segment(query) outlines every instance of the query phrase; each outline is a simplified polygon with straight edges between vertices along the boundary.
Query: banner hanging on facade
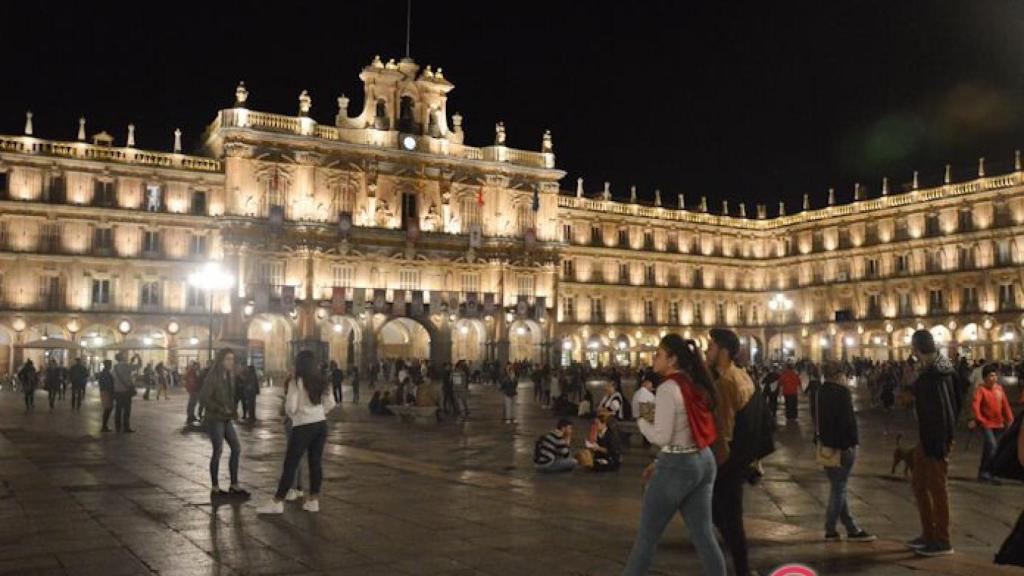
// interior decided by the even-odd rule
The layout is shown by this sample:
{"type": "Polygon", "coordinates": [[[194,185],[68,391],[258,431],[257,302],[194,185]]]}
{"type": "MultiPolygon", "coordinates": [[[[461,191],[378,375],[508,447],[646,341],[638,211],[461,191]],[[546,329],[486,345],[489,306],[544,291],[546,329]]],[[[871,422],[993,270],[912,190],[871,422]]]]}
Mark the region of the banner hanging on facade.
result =
{"type": "Polygon", "coordinates": [[[332,290],[331,307],[332,314],[337,315],[344,315],[346,312],[346,287],[335,286],[332,290]]]}
{"type": "Polygon", "coordinates": [[[373,294],[373,308],[375,313],[384,313],[386,310],[386,289],[374,289],[373,294]]]}
{"type": "Polygon", "coordinates": [[[402,289],[397,289],[393,291],[393,295],[392,316],[406,316],[406,291],[402,289]]]}
{"type": "Polygon", "coordinates": [[[424,311],[423,309],[424,303],[424,295],[422,290],[412,290],[411,307],[411,316],[416,317],[422,316],[424,311]]]}

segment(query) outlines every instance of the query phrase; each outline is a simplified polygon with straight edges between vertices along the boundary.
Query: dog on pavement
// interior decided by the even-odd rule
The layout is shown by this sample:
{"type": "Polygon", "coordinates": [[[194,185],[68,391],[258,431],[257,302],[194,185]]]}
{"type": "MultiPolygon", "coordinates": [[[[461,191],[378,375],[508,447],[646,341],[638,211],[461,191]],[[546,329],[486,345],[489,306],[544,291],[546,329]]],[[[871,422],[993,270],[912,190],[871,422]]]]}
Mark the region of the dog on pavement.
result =
{"type": "Polygon", "coordinates": [[[904,465],[903,474],[905,478],[912,472],[913,464],[913,452],[915,447],[904,448],[901,444],[902,434],[898,434],[896,440],[896,447],[893,453],[893,458],[891,472],[892,476],[896,474],[896,470],[901,461],[904,465]]]}

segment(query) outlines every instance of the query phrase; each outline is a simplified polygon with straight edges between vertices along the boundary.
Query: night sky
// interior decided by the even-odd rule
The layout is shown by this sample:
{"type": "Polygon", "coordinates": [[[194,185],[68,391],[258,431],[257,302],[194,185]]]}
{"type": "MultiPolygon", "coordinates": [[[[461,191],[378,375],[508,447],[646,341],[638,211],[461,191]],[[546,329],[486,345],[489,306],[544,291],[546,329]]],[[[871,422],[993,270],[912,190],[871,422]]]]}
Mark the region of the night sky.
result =
{"type": "MultiPolygon", "coordinates": [[[[568,172],[561,188],[572,191],[577,176],[585,177],[587,194],[596,195],[607,179],[616,195],[625,196],[631,183],[648,199],[658,186],[669,203],[682,191],[693,204],[704,194],[715,211],[723,200],[771,203],[784,199],[794,211],[806,192],[819,207],[833,185],[839,202],[848,201],[857,180],[875,197],[884,175],[896,190],[920,169],[922,187],[940,182],[944,165],[951,162],[955,181],[973,176],[981,155],[990,174],[1009,169],[1015,148],[1024,147],[1024,2],[969,0],[946,1],[686,2],[450,2],[413,0],[412,57],[422,65],[440,66],[455,85],[447,110],[464,114],[469,145],[491,144],[495,120],[506,122],[509,145],[538,151],[544,127],[553,130],[558,165],[568,172]]],[[[74,140],[79,114],[87,117],[89,135],[107,129],[123,145],[128,122],[135,122],[138,147],[170,150],[173,129],[180,126],[192,148],[218,109],[230,106],[238,79],[247,81],[252,109],[295,115],[299,91],[309,89],[316,120],[332,124],[339,93],[351,96],[350,113],[362,108],[358,72],[375,54],[398,59],[404,54],[405,0],[232,5],[136,2],[116,8],[81,2],[71,9],[37,2],[7,2],[0,8],[3,72],[0,94],[0,134],[21,134],[25,109],[32,109],[37,137],[74,140]]]]}

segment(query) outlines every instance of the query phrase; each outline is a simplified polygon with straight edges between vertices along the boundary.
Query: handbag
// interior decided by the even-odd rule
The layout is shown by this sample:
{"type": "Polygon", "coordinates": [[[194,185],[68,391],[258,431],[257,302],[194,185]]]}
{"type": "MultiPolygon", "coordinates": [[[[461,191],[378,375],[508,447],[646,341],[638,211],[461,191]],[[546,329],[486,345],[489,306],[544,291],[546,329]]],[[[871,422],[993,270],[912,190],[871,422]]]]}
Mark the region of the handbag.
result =
{"type": "Polygon", "coordinates": [[[816,450],[815,457],[817,464],[827,468],[839,467],[841,464],[841,451],[837,449],[828,447],[823,445],[820,440],[820,422],[821,418],[820,405],[820,397],[821,389],[819,388],[815,393],[815,401],[816,405],[815,416],[815,422],[816,426],[815,435],[816,450]]]}

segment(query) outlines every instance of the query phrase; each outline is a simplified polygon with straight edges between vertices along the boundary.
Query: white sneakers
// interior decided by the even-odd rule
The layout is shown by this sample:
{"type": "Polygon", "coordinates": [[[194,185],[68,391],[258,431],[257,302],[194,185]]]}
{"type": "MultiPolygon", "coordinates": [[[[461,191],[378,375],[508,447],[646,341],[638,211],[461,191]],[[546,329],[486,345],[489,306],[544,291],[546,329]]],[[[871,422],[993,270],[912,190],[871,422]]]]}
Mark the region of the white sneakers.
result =
{"type": "Polygon", "coordinates": [[[289,489],[285,498],[286,501],[291,502],[304,497],[303,491],[294,489],[289,489]]]}
{"type": "Polygon", "coordinates": [[[272,500],[257,509],[257,513],[262,515],[263,514],[283,514],[284,510],[284,505],[283,501],[278,501],[272,500]]]}
{"type": "MultiPolygon", "coordinates": [[[[284,501],[278,501],[272,500],[257,508],[257,514],[264,515],[283,514],[284,510],[284,501]]],[[[319,499],[306,499],[302,505],[302,509],[308,512],[319,512],[319,499]]],[[[302,496],[302,492],[291,490],[285,498],[289,501],[294,501],[302,496]]]]}

